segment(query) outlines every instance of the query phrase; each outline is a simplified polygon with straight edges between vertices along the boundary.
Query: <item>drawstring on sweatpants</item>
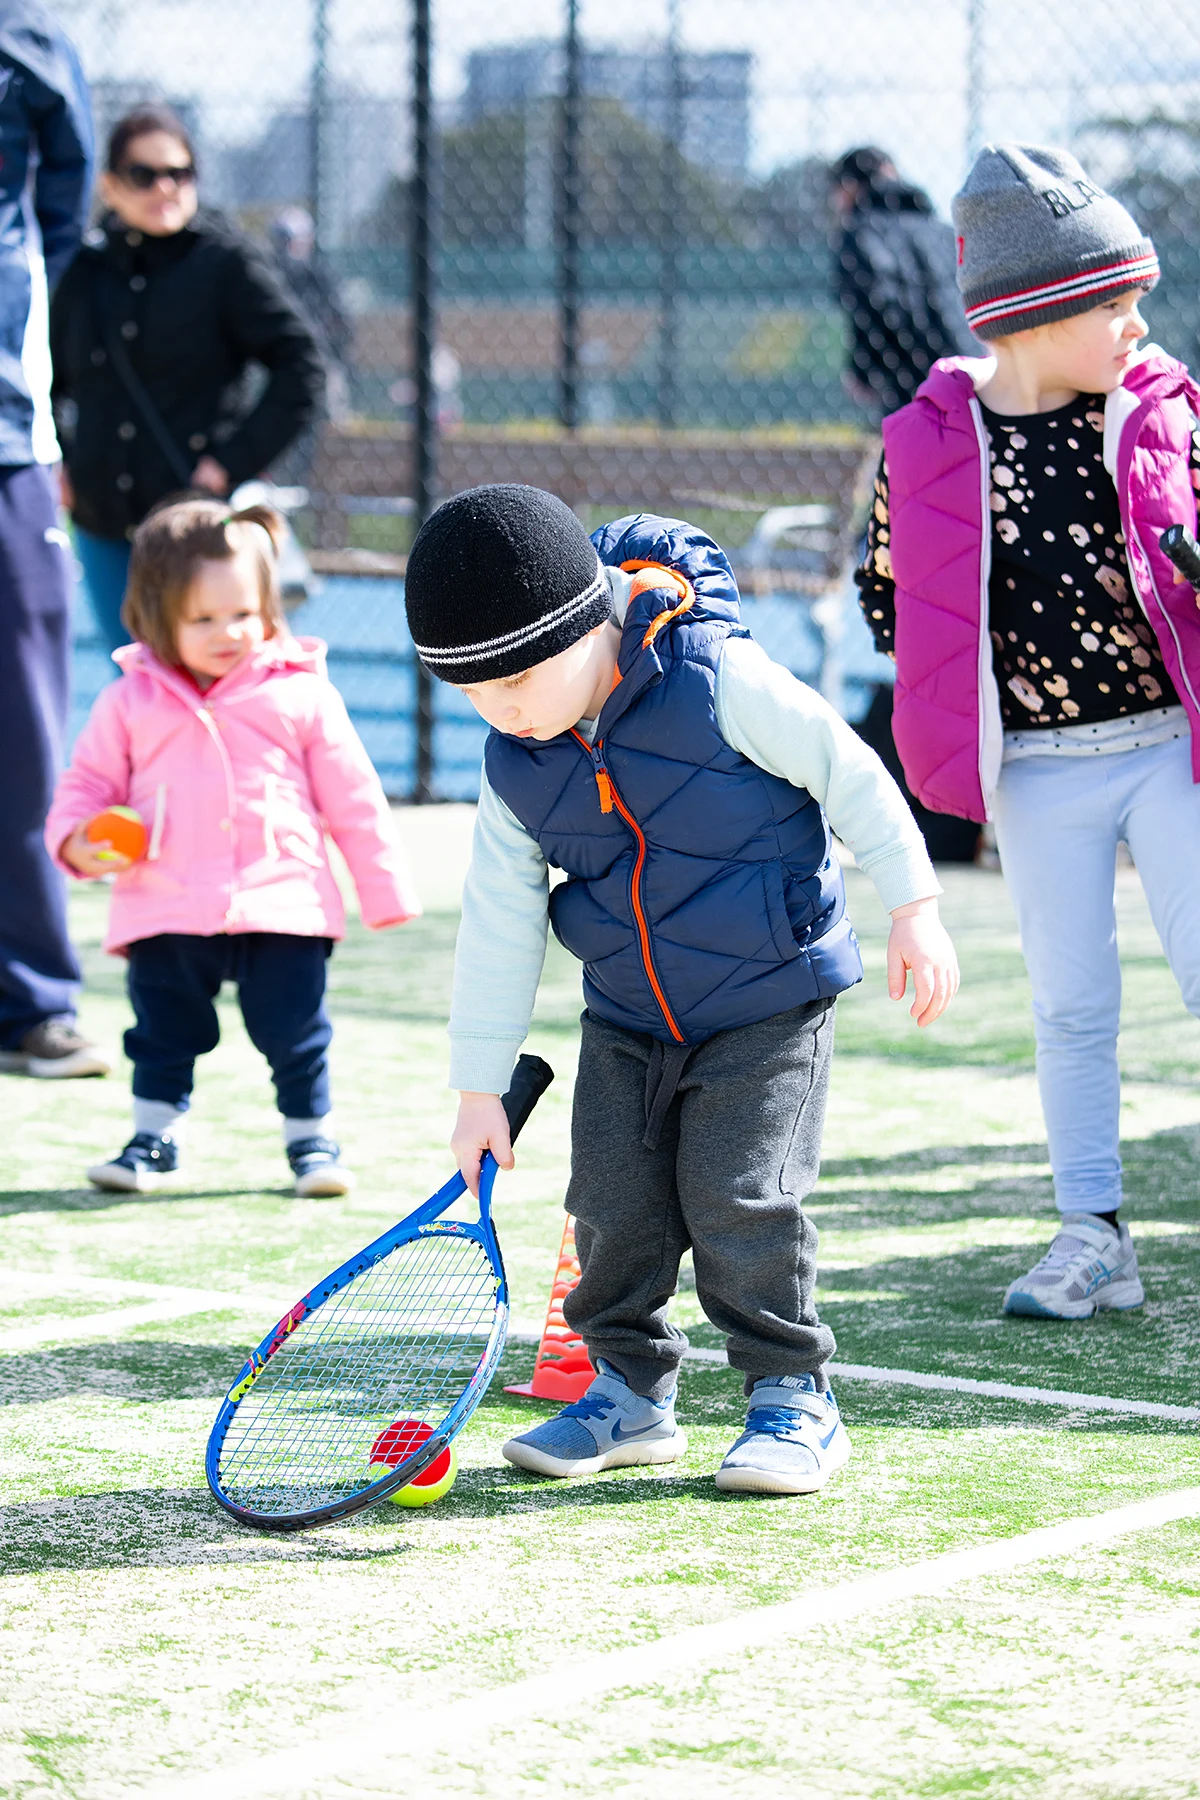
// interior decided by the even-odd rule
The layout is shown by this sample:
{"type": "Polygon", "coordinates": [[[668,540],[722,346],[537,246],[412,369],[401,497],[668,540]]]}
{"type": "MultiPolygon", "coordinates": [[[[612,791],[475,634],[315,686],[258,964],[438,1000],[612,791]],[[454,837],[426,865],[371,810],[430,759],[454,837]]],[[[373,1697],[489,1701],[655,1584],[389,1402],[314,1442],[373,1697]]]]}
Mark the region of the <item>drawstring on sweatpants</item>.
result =
{"type": "Polygon", "coordinates": [[[657,1148],[667,1112],[675,1096],[687,1062],[695,1046],[688,1044],[664,1044],[656,1040],[652,1044],[647,1070],[645,1097],[646,1127],[642,1142],[644,1147],[652,1151],[657,1148]]]}

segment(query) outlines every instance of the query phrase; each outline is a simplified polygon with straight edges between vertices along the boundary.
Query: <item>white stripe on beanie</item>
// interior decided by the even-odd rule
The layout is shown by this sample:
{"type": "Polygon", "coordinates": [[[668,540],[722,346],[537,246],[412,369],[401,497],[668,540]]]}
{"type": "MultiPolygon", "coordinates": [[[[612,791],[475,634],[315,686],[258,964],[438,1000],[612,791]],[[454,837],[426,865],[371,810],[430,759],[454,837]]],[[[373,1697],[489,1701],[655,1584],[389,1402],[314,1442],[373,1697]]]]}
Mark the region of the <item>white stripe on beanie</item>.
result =
{"type": "Polygon", "coordinates": [[[969,326],[1046,308],[1072,300],[1114,289],[1122,290],[1141,285],[1144,279],[1156,280],[1160,272],[1157,255],[1151,253],[1136,255],[1082,274],[1003,295],[964,308],[969,326]]]}
{"type": "Polygon", "coordinates": [[[535,642],[540,637],[555,633],[560,626],[576,615],[590,609],[607,587],[603,566],[598,559],[596,577],[581,593],[540,618],[516,629],[479,642],[451,647],[436,647],[413,644],[421,661],[431,664],[451,665],[466,661],[482,661],[496,658],[535,642]]]}

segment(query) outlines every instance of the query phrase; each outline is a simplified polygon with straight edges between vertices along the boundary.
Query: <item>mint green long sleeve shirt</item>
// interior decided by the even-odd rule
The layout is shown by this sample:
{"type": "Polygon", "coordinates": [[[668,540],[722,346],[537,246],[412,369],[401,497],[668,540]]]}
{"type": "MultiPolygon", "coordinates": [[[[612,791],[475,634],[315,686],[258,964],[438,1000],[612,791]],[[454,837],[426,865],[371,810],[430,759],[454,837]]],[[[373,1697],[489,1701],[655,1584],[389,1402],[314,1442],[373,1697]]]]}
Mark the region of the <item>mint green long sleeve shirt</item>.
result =
{"type": "MultiPolygon", "coordinates": [[[[752,639],[728,638],[717,668],[715,696],[718,727],[729,745],[766,771],[808,791],[822,807],[834,833],[850,848],[888,910],[941,892],[922,837],[903,796],[877,756],[821,696],[771,659],[752,639]]],[[[462,919],[457,943],[449,1031],[451,1043],[450,1086],[463,1091],[503,1093],[529,1025],[544,960],[548,925],[549,868],[538,843],[490,786],[483,773],[470,864],[463,891],[462,919]]],[[[578,729],[592,736],[595,723],[580,720],[578,729]]]]}

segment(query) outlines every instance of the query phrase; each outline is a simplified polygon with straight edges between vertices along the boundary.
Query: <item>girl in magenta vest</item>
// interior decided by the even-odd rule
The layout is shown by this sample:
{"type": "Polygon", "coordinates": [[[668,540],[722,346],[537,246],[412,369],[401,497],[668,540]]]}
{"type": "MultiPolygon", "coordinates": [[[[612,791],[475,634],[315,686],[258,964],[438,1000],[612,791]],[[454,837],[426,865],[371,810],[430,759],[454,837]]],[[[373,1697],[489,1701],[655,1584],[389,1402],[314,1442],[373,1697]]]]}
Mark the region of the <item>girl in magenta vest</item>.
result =
{"type": "Polygon", "coordinates": [[[1174,521],[1195,528],[1200,465],[1195,428],[1200,393],[1184,367],[1145,340],[1140,304],[1159,276],[1156,254],[1129,214],[1063,151],[1007,143],[982,150],[955,205],[960,281],[969,323],[993,355],[939,361],[911,404],[888,418],[866,560],[857,580],[877,645],[897,661],[894,733],[910,787],[927,807],[976,820],[993,819],[1033,989],[1039,1080],[1061,1224],[1046,1256],[1005,1294],[1006,1312],[1064,1320],[1141,1306],[1144,1295],[1128,1227],[1121,1222],[1117,1040],[1121,999],[1113,884],[1118,844],[1125,841],[1138,868],[1160,938],[1189,1010],[1200,1015],[1200,699],[1200,610],[1159,547],[1159,533],[1174,521]]]}

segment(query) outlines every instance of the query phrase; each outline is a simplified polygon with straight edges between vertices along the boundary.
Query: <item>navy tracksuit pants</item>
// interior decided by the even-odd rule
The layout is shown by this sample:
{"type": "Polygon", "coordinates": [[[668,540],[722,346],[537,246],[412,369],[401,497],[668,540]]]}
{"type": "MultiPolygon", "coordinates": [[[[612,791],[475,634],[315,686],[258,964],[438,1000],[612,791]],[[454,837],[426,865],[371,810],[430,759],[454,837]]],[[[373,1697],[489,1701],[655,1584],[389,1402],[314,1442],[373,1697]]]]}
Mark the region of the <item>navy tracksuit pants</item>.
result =
{"type": "Polygon", "coordinates": [[[330,1111],[328,1052],[333,1030],[325,1008],[326,969],[332,940],[267,933],[225,935],[159,934],[128,946],[128,990],[136,1021],[123,1037],[126,1054],[134,1064],[133,1093],[140,1098],[163,1101],[185,1110],[191,1095],[195,1057],[213,1050],[220,1039],[215,999],[225,979],[237,985],[240,1007],[249,1037],[271,1066],[280,1111],[286,1118],[320,1118],[330,1111]]]}
{"type": "Polygon", "coordinates": [[[55,499],[48,469],[35,465],[0,467],[0,1049],[15,1049],[28,1031],[45,1019],[75,1015],[81,973],[67,934],[64,882],[44,848],[42,833],[64,749],[69,683],[71,569],[69,545],[59,526],[55,499]]]}

